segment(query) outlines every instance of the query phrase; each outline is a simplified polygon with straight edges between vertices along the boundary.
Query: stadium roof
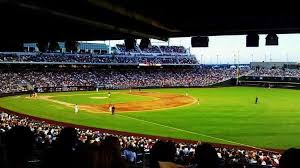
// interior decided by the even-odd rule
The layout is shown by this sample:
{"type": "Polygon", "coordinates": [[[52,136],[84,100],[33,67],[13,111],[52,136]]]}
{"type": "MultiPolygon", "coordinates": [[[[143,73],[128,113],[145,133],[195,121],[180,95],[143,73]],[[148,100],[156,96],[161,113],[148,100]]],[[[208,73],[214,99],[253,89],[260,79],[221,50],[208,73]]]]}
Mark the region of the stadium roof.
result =
{"type": "Polygon", "coordinates": [[[199,1],[191,0],[184,1],[180,0],[71,0],[0,0],[0,16],[1,22],[0,37],[3,39],[19,39],[27,41],[42,40],[79,40],[83,41],[88,40],[98,40],[121,39],[129,37],[142,38],[140,37],[160,39],[165,40],[169,37],[176,37],[202,35],[222,35],[245,34],[250,32],[267,33],[271,31],[277,33],[296,33],[300,32],[300,12],[293,3],[286,1],[278,3],[274,1],[264,4],[262,2],[253,0],[246,0],[237,2],[229,1],[203,0],[199,1]]]}

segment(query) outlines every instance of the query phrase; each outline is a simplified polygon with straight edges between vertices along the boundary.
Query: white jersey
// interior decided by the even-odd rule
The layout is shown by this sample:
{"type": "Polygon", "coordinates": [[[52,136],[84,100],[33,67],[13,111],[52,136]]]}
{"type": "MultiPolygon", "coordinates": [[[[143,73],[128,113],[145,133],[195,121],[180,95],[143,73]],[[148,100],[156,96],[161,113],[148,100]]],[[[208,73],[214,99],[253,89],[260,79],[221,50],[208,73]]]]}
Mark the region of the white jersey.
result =
{"type": "Polygon", "coordinates": [[[74,113],[78,113],[79,109],[78,105],[75,105],[74,111],[76,112],[74,113]]]}

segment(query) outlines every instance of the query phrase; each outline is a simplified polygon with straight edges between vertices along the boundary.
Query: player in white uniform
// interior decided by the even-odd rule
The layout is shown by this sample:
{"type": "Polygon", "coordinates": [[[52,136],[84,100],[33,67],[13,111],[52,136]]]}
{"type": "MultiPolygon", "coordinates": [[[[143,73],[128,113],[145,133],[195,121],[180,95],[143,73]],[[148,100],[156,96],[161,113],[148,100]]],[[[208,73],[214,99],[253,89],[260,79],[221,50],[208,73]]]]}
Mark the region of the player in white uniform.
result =
{"type": "Polygon", "coordinates": [[[112,112],[112,104],[109,104],[109,112],[112,112]]]}
{"type": "Polygon", "coordinates": [[[79,111],[79,108],[77,104],[75,104],[74,111],[76,115],[79,111]]]}

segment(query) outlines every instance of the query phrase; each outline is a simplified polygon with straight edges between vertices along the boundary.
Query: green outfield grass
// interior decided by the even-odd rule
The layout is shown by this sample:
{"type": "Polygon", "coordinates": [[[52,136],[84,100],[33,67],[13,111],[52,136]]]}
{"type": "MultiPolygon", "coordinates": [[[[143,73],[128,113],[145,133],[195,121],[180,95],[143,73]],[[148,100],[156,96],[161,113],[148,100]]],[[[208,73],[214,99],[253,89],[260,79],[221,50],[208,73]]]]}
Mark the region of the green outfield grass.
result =
{"type": "MultiPolygon", "coordinates": [[[[103,93],[105,92],[89,92],[81,93],[83,92],[77,93],[79,92],[75,93],[69,94],[71,93],[66,94],[62,94],[58,95],[54,94],[56,96],[50,99],[52,99],[61,101],[74,104],[109,104],[110,102],[117,103],[133,102],[151,100],[153,99],[148,97],[142,96],[130,95],[130,96],[123,94],[118,94],[123,92],[116,92],[112,94],[110,98],[108,98],[108,94],[107,92],[103,93]],[[101,99],[96,99],[99,98],[101,99]]],[[[52,95],[50,94],[49,94],[50,96],[52,95]]]]}
{"type": "MultiPolygon", "coordinates": [[[[29,99],[25,97],[29,95],[0,98],[0,106],[14,111],[48,119],[70,123],[122,131],[126,131],[151,135],[197,140],[229,144],[244,145],[248,145],[258,147],[278,148],[283,149],[291,147],[300,147],[300,91],[295,90],[281,89],[252,88],[248,87],[229,87],[227,88],[206,88],[184,89],[153,89],[144,91],[184,94],[187,92],[192,96],[200,99],[200,103],[168,110],[158,110],[151,112],[135,112],[118,114],[114,116],[104,113],[98,114],[81,111],[75,116],[74,109],[60,104],[38,99],[29,99]],[[256,95],[259,97],[259,104],[254,104],[256,95]]],[[[79,92],[40,94],[38,96],[53,96],[52,99],[74,104],[105,104],[111,101],[114,103],[120,102],[139,101],[151,100],[151,98],[139,96],[120,94],[120,92],[129,92],[127,91],[112,91],[112,96],[111,100],[106,98],[100,99],[90,98],[93,97],[107,97],[107,91],[103,92],[79,92]]]]}

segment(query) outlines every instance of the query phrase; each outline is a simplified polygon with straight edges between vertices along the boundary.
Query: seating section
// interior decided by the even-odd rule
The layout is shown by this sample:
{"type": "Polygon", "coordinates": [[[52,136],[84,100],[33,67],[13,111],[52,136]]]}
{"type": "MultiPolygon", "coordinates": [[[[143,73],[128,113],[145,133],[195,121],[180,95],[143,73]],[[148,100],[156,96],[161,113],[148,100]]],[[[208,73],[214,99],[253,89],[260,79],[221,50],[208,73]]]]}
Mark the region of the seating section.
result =
{"type": "MultiPolygon", "coordinates": [[[[298,163],[294,160],[289,160],[294,158],[299,151],[295,149],[291,149],[286,152],[284,156],[279,153],[268,151],[263,151],[252,149],[235,149],[231,147],[213,147],[209,144],[194,143],[177,143],[170,141],[164,141],[143,137],[127,135],[119,135],[81,128],[76,128],[64,127],[28,118],[0,112],[0,154],[0,166],[4,168],[11,168],[15,164],[36,168],[61,167],[86,168],[91,168],[96,165],[102,168],[104,164],[108,168],[121,168],[130,167],[128,168],[156,167],[160,164],[160,167],[191,167],[230,168],[248,167],[251,168],[271,168],[279,166],[279,160],[284,157],[283,161],[295,161],[292,163],[298,163]],[[159,163],[161,160],[165,161],[159,163]]],[[[299,165],[292,165],[298,167],[299,165]]]]}
{"type": "MultiPolygon", "coordinates": [[[[8,72],[0,73],[0,93],[4,93],[19,92],[28,90],[32,87],[38,88],[49,87],[79,86],[95,86],[99,84],[105,84],[116,89],[120,88],[147,87],[180,87],[203,86],[208,86],[232,78],[236,76],[236,70],[228,69],[224,68],[220,69],[215,69],[207,67],[209,68],[175,68],[170,69],[166,68],[160,69],[146,69],[142,68],[138,69],[119,69],[115,68],[107,69],[100,69],[96,70],[92,69],[87,69],[83,70],[79,69],[69,70],[62,69],[54,70],[44,70],[43,72],[30,69],[22,69],[22,71],[8,72]]],[[[144,59],[140,62],[151,63],[157,63],[152,59],[144,59]]],[[[250,70],[241,70],[241,75],[246,73],[250,70]]]]}
{"type": "Polygon", "coordinates": [[[28,53],[0,53],[0,62],[13,62],[18,63],[16,62],[29,63],[33,62],[42,63],[40,62],[47,63],[82,63],[91,64],[89,63],[96,64],[116,64],[120,63],[125,64],[123,63],[134,64],[144,63],[146,62],[158,64],[198,64],[197,59],[193,56],[179,56],[179,57],[172,55],[164,55],[160,53],[152,53],[148,54],[144,53],[139,53],[135,52],[135,55],[129,55],[124,52],[123,54],[120,53],[116,55],[109,55],[111,54],[104,55],[75,53],[28,53]]]}
{"type": "Polygon", "coordinates": [[[160,46],[160,50],[161,49],[163,53],[176,53],[185,54],[187,52],[185,48],[182,46],[160,46]]]}
{"type": "Polygon", "coordinates": [[[251,76],[268,77],[293,77],[300,78],[300,70],[296,69],[258,69],[256,70],[252,73],[247,76],[251,76]]]}
{"type": "Polygon", "coordinates": [[[142,53],[161,53],[160,49],[158,48],[160,47],[153,45],[155,46],[149,46],[151,47],[141,49],[142,53]]]}

